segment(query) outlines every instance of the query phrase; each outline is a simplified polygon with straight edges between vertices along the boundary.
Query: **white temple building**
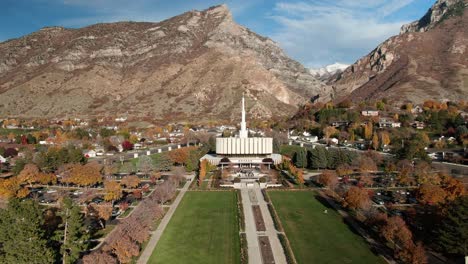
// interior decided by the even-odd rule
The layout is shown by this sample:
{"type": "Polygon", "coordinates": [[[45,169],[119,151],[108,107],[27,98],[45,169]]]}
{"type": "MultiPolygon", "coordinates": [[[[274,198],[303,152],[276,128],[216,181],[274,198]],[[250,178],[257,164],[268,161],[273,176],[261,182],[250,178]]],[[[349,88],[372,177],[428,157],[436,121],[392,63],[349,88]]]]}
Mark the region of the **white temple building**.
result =
{"type": "Polygon", "coordinates": [[[246,124],[245,100],[243,95],[242,100],[242,116],[241,127],[238,137],[220,138],[216,138],[216,154],[208,154],[202,157],[200,160],[206,159],[213,165],[224,167],[225,166],[232,166],[238,168],[246,167],[251,168],[259,167],[263,164],[268,166],[281,163],[282,159],[281,154],[273,154],[273,138],[263,137],[248,137],[248,132],[246,124]]]}

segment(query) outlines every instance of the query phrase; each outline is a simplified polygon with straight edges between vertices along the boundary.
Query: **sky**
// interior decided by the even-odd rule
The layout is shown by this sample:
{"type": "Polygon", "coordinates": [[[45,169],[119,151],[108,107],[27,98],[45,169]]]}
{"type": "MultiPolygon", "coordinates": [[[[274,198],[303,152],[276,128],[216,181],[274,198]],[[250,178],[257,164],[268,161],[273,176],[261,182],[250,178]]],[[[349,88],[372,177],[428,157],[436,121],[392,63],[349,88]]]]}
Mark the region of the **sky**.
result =
{"type": "Polygon", "coordinates": [[[398,34],[400,27],[404,24],[421,18],[436,0],[284,0],[226,0],[222,2],[210,0],[48,0],[0,0],[0,42],[36,31],[45,26],[60,26],[76,28],[103,22],[130,21],[146,21],[157,22],[190,10],[202,10],[214,5],[226,3],[230,9],[236,22],[251,29],[258,34],[269,37],[278,43],[290,57],[300,62],[307,67],[315,68],[331,64],[336,62],[350,64],[367,54],[379,44],[391,36],[398,34]]]}

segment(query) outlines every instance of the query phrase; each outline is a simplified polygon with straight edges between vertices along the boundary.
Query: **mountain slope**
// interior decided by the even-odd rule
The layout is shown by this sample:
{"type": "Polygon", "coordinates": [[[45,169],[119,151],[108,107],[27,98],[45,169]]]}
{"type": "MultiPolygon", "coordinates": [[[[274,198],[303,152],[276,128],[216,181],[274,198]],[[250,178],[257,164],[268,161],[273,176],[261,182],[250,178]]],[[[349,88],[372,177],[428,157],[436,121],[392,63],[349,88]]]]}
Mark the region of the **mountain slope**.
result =
{"type": "MultiPolygon", "coordinates": [[[[466,8],[466,1],[439,0],[421,20],[402,27],[402,33],[387,40],[366,56],[359,60],[328,83],[333,86],[335,93],[345,95],[354,101],[373,100],[384,98],[392,99],[396,104],[409,100],[419,103],[427,99],[446,100],[459,100],[468,96],[468,58],[467,54],[468,32],[468,12],[466,8]]],[[[343,100],[345,96],[336,98],[336,100],[343,100]]]]}
{"type": "Polygon", "coordinates": [[[313,77],[303,66],[287,57],[276,43],[267,38],[262,37],[235,23],[227,7],[222,5],[202,11],[192,11],[158,23],[146,23],[124,22],[94,25],[79,29],[67,29],[58,27],[46,28],[21,38],[0,43],[0,116],[10,115],[30,117],[43,116],[75,116],[112,115],[149,116],[156,119],[191,120],[195,117],[206,119],[230,119],[238,115],[240,98],[243,91],[247,93],[247,105],[252,115],[260,117],[291,114],[297,105],[318,94],[325,101],[330,95],[330,88],[313,77]]]}

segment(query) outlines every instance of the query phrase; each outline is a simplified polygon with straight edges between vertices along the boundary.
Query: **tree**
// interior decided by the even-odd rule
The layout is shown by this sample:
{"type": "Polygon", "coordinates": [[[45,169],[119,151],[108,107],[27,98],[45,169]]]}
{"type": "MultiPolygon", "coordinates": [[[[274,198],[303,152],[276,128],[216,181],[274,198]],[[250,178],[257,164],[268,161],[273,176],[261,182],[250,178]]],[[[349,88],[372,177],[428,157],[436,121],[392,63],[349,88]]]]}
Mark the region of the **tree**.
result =
{"type": "Polygon", "coordinates": [[[116,254],[118,258],[121,263],[130,263],[132,259],[132,257],[134,257],[138,256],[139,252],[139,247],[136,243],[131,240],[129,236],[125,235],[120,238],[121,239],[116,239],[111,246],[113,249],[114,254],[116,254]]]}
{"type": "Polygon", "coordinates": [[[122,146],[123,150],[128,151],[128,150],[132,150],[134,146],[130,141],[126,140],[122,142],[122,146]]]}
{"type": "Polygon", "coordinates": [[[173,163],[169,156],[165,153],[163,154],[161,154],[153,155],[153,161],[155,165],[155,169],[159,171],[169,171],[171,168],[173,164],[173,163]]]}
{"type": "Polygon", "coordinates": [[[338,178],[336,174],[332,171],[328,170],[324,170],[321,175],[319,175],[317,180],[320,184],[325,186],[331,189],[335,189],[334,188],[338,183],[338,178]]]}
{"type": "Polygon", "coordinates": [[[372,138],[373,132],[373,125],[371,121],[369,121],[369,123],[368,121],[364,127],[364,138],[368,140],[370,140],[372,138]]]}
{"type": "Polygon", "coordinates": [[[452,201],[459,197],[464,195],[465,193],[465,188],[464,184],[460,181],[448,175],[443,175],[442,178],[442,185],[441,185],[444,190],[446,194],[446,198],[448,201],[452,201]]]}
{"type": "Polygon", "coordinates": [[[397,216],[389,217],[387,223],[382,229],[381,232],[384,237],[387,241],[391,242],[401,247],[405,247],[412,244],[412,234],[405,222],[401,217],[397,216]]]}
{"type": "Polygon", "coordinates": [[[371,203],[367,190],[352,185],[346,193],[344,198],[345,206],[350,208],[353,209],[366,209],[370,207],[371,203]]]}
{"type": "Polygon", "coordinates": [[[388,146],[390,143],[391,142],[390,137],[388,133],[389,132],[383,131],[380,134],[380,140],[382,144],[382,146],[388,146]]]}
{"type": "Polygon", "coordinates": [[[378,150],[379,146],[379,138],[377,134],[375,132],[372,138],[372,145],[374,150],[378,150]]]}
{"type": "Polygon", "coordinates": [[[66,183],[70,183],[75,184],[81,186],[91,186],[102,182],[102,176],[100,172],[101,170],[101,165],[94,163],[89,163],[85,165],[82,165],[78,163],[73,164],[69,164],[63,168],[64,172],[63,173],[61,182],[66,183]]]}
{"type": "Polygon", "coordinates": [[[169,152],[168,154],[173,163],[181,165],[185,165],[187,161],[189,156],[189,152],[193,149],[195,148],[191,147],[185,147],[183,148],[177,149],[169,152]]]}
{"type": "Polygon", "coordinates": [[[137,188],[141,181],[139,177],[135,175],[129,175],[122,178],[121,183],[121,184],[126,186],[128,188],[137,188]]]}
{"type": "Polygon", "coordinates": [[[366,156],[361,156],[361,157],[359,161],[359,168],[362,174],[363,173],[368,173],[377,171],[377,166],[374,161],[370,158],[366,156]]]}
{"type": "Polygon", "coordinates": [[[29,193],[29,190],[26,188],[21,186],[21,181],[17,178],[19,177],[12,177],[10,178],[4,179],[0,179],[0,197],[8,199],[11,198],[22,198],[26,197],[29,193]]]}
{"type": "Polygon", "coordinates": [[[93,252],[83,257],[83,263],[86,264],[117,264],[117,260],[110,254],[108,252],[98,251],[93,251],[93,252]]]}
{"type": "Polygon", "coordinates": [[[328,126],[323,129],[323,133],[326,140],[328,140],[330,137],[338,132],[336,128],[332,126],[328,126]]]}
{"type": "Polygon", "coordinates": [[[137,166],[138,170],[142,172],[147,176],[154,168],[153,160],[148,156],[142,156],[138,159],[137,166]]]}
{"type": "Polygon", "coordinates": [[[300,150],[294,154],[294,158],[293,158],[295,166],[299,168],[303,168],[307,167],[307,153],[305,149],[304,148],[300,148],[300,150]]]}
{"type": "Polygon", "coordinates": [[[208,160],[204,159],[203,159],[200,164],[199,175],[199,179],[198,183],[200,187],[202,183],[206,176],[208,164],[208,160]]]}
{"type": "Polygon", "coordinates": [[[468,255],[468,221],[467,217],[468,213],[468,196],[462,196],[449,203],[443,217],[442,222],[437,231],[437,243],[444,252],[464,256],[468,255]]]}
{"type": "Polygon", "coordinates": [[[6,209],[0,209],[0,243],[2,246],[0,249],[0,263],[54,263],[54,251],[48,246],[44,231],[42,229],[44,222],[42,211],[37,203],[31,200],[21,201],[17,199],[10,200],[6,209]]]}
{"type": "Polygon", "coordinates": [[[104,200],[109,201],[114,201],[120,199],[122,196],[122,189],[119,182],[115,181],[105,181],[104,184],[104,190],[105,194],[104,196],[104,200]]]}
{"type": "Polygon", "coordinates": [[[348,164],[341,164],[343,165],[339,165],[336,170],[337,174],[341,177],[351,175],[349,174],[353,173],[353,168],[348,164]]]}
{"type": "Polygon", "coordinates": [[[86,207],[86,211],[87,215],[92,215],[96,217],[99,221],[100,224],[102,228],[105,228],[105,221],[106,221],[111,218],[112,212],[112,206],[110,203],[106,203],[100,204],[91,203],[86,207]]]}
{"type": "Polygon", "coordinates": [[[18,178],[21,182],[23,182],[28,183],[32,188],[32,183],[33,183],[37,182],[39,173],[40,173],[38,167],[34,164],[26,164],[22,171],[19,173],[18,178]]]}
{"type": "Polygon", "coordinates": [[[75,205],[70,197],[65,197],[62,202],[62,207],[59,214],[61,216],[62,222],[56,232],[56,237],[61,245],[60,247],[60,251],[62,255],[62,263],[74,263],[80,258],[80,252],[87,249],[89,237],[85,227],[79,206],[75,205]]]}
{"type": "Polygon", "coordinates": [[[417,192],[418,196],[417,194],[418,199],[422,204],[435,205],[442,203],[445,201],[446,195],[445,191],[439,186],[431,184],[424,184],[419,187],[419,188],[417,192]]]}
{"type": "Polygon", "coordinates": [[[328,165],[327,151],[324,147],[318,146],[316,147],[310,151],[310,166],[313,168],[321,169],[322,168],[326,168],[328,165]]]}

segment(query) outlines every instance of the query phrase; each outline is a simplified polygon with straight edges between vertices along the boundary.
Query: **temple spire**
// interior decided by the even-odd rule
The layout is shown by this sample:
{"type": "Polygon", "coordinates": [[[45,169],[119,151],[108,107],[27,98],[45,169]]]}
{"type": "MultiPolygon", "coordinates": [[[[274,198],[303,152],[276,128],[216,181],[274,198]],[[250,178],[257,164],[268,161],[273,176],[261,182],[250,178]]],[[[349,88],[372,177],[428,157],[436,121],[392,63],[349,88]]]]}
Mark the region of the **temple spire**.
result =
{"type": "Polygon", "coordinates": [[[241,129],[239,135],[240,138],[247,138],[248,136],[248,132],[246,126],[246,117],[245,106],[245,102],[244,93],[242,96],[242,114],[241,129]]]}

